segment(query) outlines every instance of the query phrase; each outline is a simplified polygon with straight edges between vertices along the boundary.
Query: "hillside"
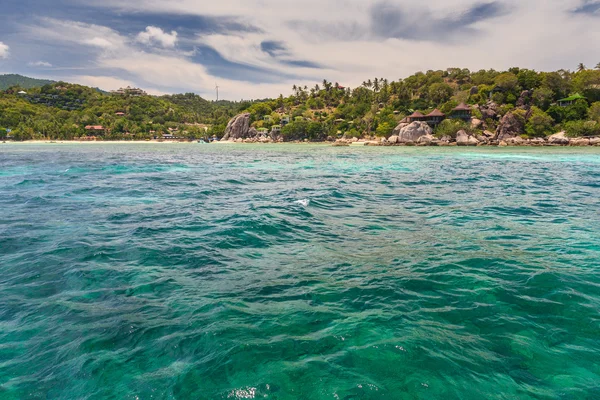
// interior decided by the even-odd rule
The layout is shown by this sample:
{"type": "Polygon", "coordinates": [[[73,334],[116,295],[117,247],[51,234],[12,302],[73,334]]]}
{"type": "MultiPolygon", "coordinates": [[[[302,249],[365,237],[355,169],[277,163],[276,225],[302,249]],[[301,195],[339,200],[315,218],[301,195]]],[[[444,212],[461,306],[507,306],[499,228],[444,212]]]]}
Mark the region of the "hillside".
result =
{"type": "Polygon", "coordinates": [[[55,82],[50,80],[32,78],[16,74],[6,74],[4,75],[0,75],[0,90],[5,90],[13,86],[18,86],[24,89],[29,89],[42,86],[53,83],[55,82]]]}
{"type": "Polygon", "coordinates": [[[498,142],[503,138],[539,139],[565,130],[569,136],[600,136],[600,70],[581,68],[577,71],[539,72],[527,69],[512,68],[507,71],[484,70],[472,72],[467,69],[452,68],[445,70],[419,72],[404,79],[392,81],[382,78],[370,79],[352,89],[326,80],[312,87],[293,85],[291,95],[251,102],[211,102],[191,93],[157,97],[109,94],[84,86],[58,82],[30,89],[20,94],[14,90],[0,91],[0,139],[10,128],[12,139],[23,140],[35,138],[66,139],[95,136],[107,139],[148,139],[154,137],[195,138],[211,136],[223,137],[231,117],[244,113],[253,130],[243,129],[241,134],[277,141],[367,138],[396,136],[405,122],[423,122],[430,135],[455,139],[460,131],[470,136],[498,142]],[[89,126],[101,127],[91,132],[89,126]]]}

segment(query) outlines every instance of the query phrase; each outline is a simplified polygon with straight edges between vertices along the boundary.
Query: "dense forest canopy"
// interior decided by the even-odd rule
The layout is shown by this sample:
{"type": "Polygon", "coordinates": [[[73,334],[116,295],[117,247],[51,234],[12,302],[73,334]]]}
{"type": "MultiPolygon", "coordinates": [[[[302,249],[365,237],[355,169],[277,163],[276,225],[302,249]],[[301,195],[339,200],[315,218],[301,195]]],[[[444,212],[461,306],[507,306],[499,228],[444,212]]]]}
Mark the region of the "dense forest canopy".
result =
{"type": "MultiPolygon", "coordinates": [[[[355,89],[325,80],[311,87],[294,85],[290,96],[249,102],[210,102],[192,93],[162,96],[127,96],[103,93],[95,89],[63,82],[57,82],[30,89],[15,85],[0,93],[0,135],[10,136],[16,140],[39,139],[72,139],[90,135],[85,126],[103,126],[101,137],[105,139],[147,139],[171,132],[177,132],[178,137],[190,139],[211,136],[222,136],[228,121],[237,113],[248,112],[255,129],[267,131],[280,124],[283,119],[290,120],[281,131],[285,140],[323,140],[328,137],[389,136],[402,119],[415,111],[427,113],[437,109],[446,114],[462,102],[472,106],[475,118],[482,120],[477,129],[495,130],[501,118],[509,112],[523,122],[523,136],[543,137],[565,129],[572,136],[600,135],[600,64],[593,70],[581,65],[576,71],[539,72],[527,69],[512,68],[507,71],[483,70],[474,72],[458,68],[436,71],[419,72],[404,79],[392,81],[382,78],[368,79],[355,89]],[[489,119],[479,111],[492,104],[499,112],[489,119]]],[[[438,134],[450,133],[458,128],[473,129],[451,121],[445,121],[435,129],[438,134]]]]}

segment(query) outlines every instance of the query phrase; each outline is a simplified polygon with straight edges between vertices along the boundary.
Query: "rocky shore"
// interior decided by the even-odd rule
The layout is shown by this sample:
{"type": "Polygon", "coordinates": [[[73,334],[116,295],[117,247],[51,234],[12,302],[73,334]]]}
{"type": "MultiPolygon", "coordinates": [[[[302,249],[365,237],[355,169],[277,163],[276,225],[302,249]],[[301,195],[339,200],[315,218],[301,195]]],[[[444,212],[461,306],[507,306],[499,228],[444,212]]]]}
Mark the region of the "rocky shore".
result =
{"type": "MultiPolygon", "coordinates": [[[[499,118],[496,104],[492,102],[478,108],[483,118],[500,120],[494,132],[487,130],[486,122],[472,117],[470,133],[462,129],[452,135],[434,135],[433,129],[425,122],[400,123],[393,131],[390,137],[343,138],[335,139],[329,136],[326,141],[336,146],[364,145],[369,146],[600,146],[600,137],[569,137],[566,132],[562,131],[546,137],[526,138],[523,118],[512,112],[506,113],[503,117],[499,118]]],[[[282,135],[270,132],[260,132],[250,125],[251,120],[249,112],[232,118],[227,126],[221,142],[247,143],[281,143],[285,140],[282,135]]]]}

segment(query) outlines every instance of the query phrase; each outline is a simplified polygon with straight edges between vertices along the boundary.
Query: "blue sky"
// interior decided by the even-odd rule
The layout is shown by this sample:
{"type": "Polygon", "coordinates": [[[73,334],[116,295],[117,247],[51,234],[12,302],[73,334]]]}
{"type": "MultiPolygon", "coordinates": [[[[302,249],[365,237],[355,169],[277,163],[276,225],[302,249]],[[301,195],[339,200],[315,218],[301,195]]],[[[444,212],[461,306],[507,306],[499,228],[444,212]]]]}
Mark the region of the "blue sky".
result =
{"type": "Polygon", "coordinates": [[[399,0],[225,0],[217,1],[193,0],[3,0],[0,21],[0,72],[71,81],[110,90],[126,85],[139,86],[154,94],[196,92],[212,100],[215,84],[219,84],[221,96],[233,100],[269,97],[290,93],[293,84],[311,86],[325,79],[347,86],[358,86],[362,81],[376,76],[396,80],[420,70],[454,67],[503,69],[518,66],[541,70],[574,69],[580,61],[593,68],[600,60],[600,0],[483,0],[432,0],[427,2],[399,0]]]}

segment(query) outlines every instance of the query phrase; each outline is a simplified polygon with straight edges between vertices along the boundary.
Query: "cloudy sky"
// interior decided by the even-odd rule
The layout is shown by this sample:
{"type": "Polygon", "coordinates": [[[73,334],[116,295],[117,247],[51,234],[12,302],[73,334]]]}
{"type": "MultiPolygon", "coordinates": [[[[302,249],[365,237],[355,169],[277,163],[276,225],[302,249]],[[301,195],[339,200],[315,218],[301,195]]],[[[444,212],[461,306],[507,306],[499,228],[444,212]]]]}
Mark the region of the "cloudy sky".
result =
{"type": "Polygon", "coordinates": [[[290,93],[293,84],[312,85],[325,79],[350,87],[376,76],[396,80],[420,70],[454,67],[503,69],[518,66],[541,70],[574,69],[580,61],[591,67],[600,62],[600,0],[432,0],[428,1],[390,0],[34,0],[1,0],[0,27],[0,72],[71,81],[109,90],[128,85],[141,87],[154,94],[194,92],[214,100],[216,83],[220,86],[221,97],[234,100],[270,97],[290,93]]]}

